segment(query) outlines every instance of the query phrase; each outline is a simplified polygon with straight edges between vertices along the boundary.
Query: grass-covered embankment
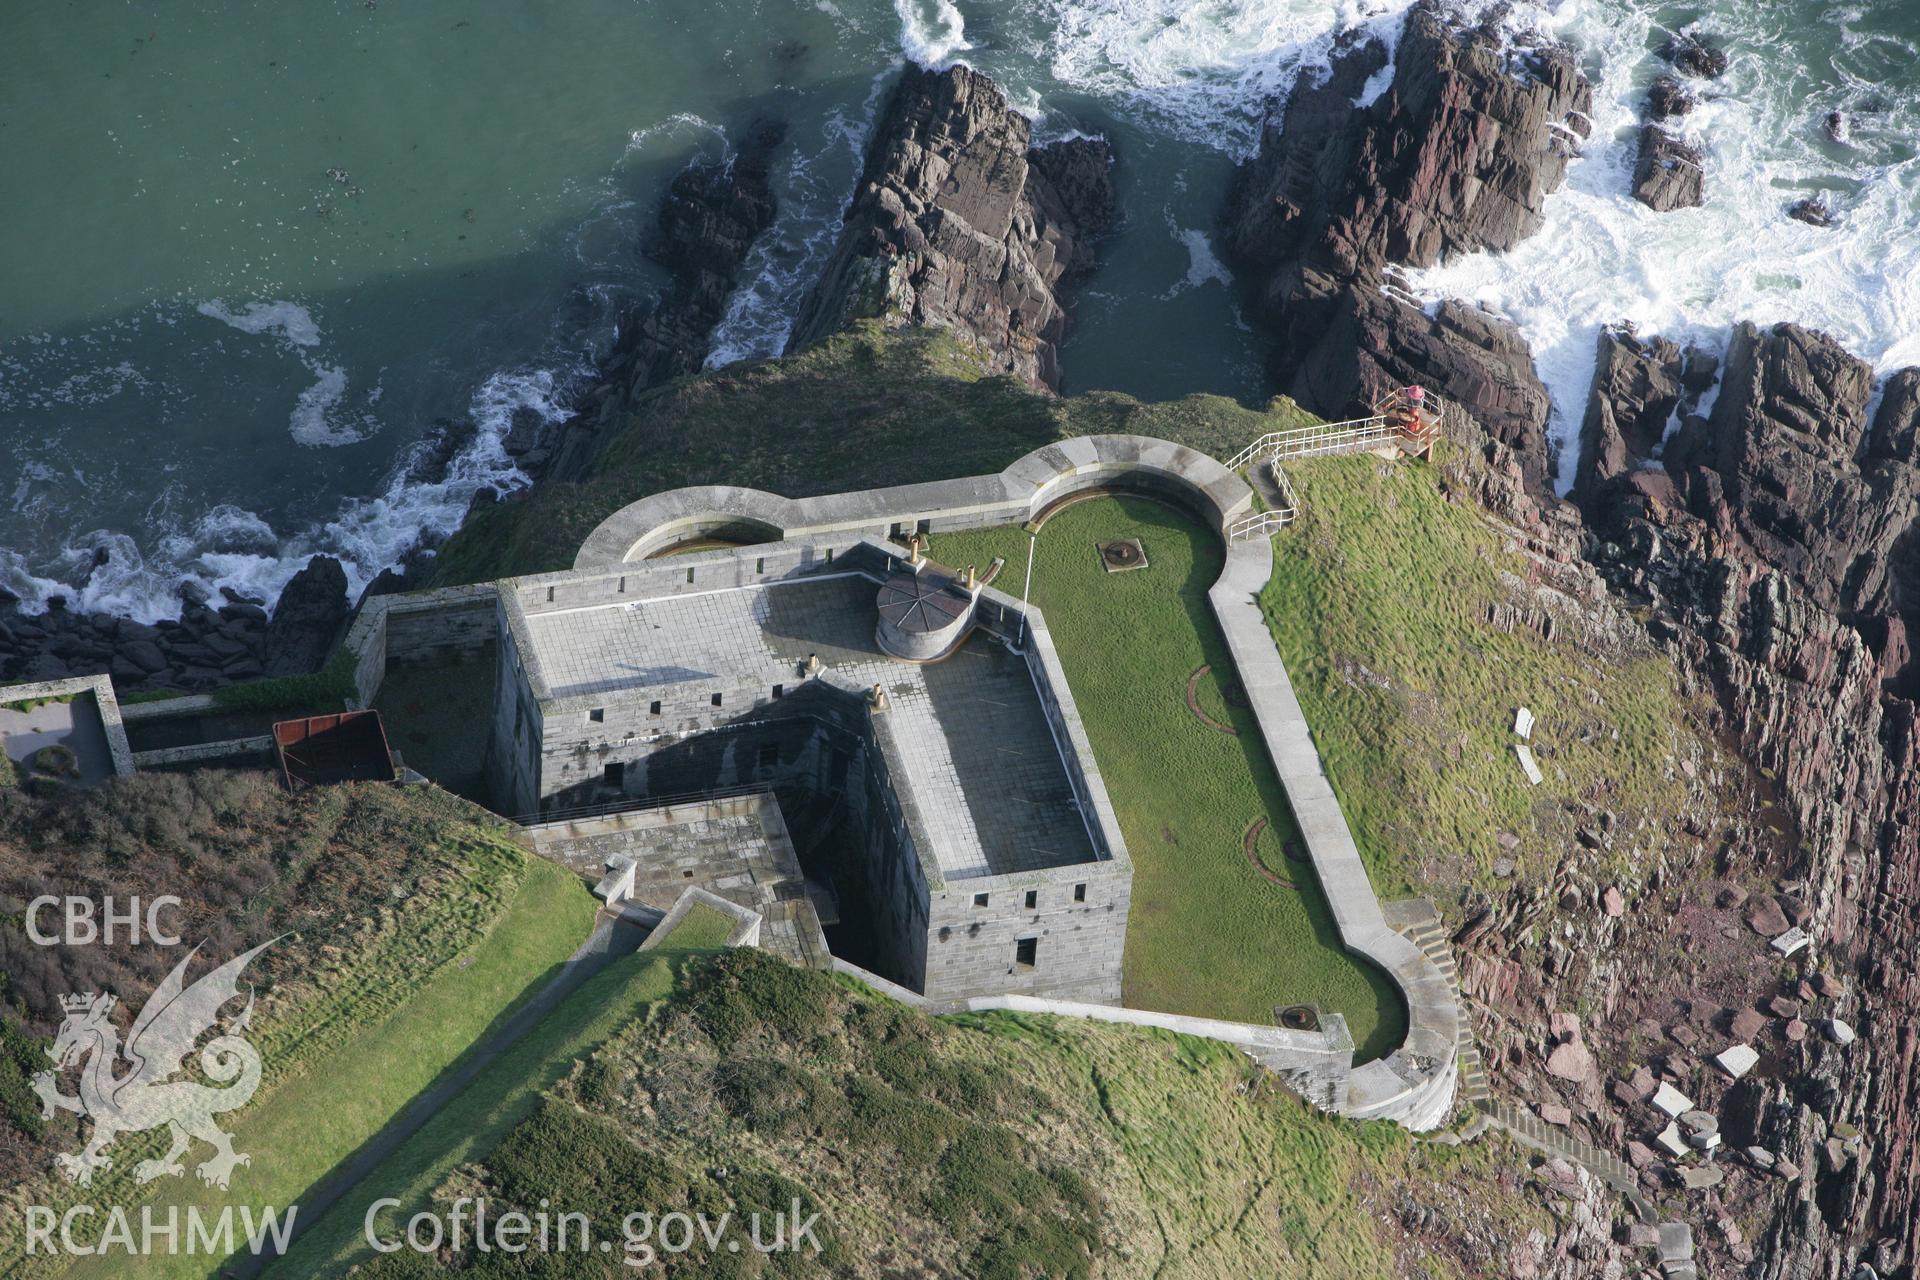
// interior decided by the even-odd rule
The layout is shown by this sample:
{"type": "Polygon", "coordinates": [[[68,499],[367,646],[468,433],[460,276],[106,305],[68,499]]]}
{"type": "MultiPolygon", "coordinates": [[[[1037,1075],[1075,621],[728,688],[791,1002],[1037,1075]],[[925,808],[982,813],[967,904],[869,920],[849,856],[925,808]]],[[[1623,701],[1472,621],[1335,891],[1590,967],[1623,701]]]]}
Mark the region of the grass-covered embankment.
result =
{"type": "Polygon", "coordinates": [[[1577,626],[1564,626],[1552,641],[1525,625],[1502,631],[1488,622],[1496,604],[1522,612],[1542,606],[1528,562],[1470,506],[1446,500],[1432,466],[1360,456],[1291,463],[1289,473],[1301,498],[1300,518],[1274,540],[1275,570],[1261,601],[1298,696],[1377,889],[1386,897],[1437,883],[1451,887],[1487,872],[1501,852],[1498,835],[1533,836],[1515,847],[1524,872],[1553,870],[1525,862],[1572,836],[1569,816],[1584,805],[1679,812],[1683,793],[1669,766],[1685,733],[1685,701],[1673,691],[1670,666],[1652,651],[1584,640],[1577,626]],[[1524,705],[1539,720],[1533,744],[1546,779],[1529,787],[1513,752],[1512,717],[1524,705]]]}
{"type": "Polygon", "coordinates": [[[1047,397],[1006,376],[987,376],[970,350],[947,334],[921,330],[887,333],[870,324],[854,328],[792,357],[738,364],[671,383],[645,395],[581,483],[543,483],[510,501],[479,511],[438,554],[435,586],[568,568],[581,542],[602,519],[630,502],[663,490],[698,484],[745,485],[795,497],[996,472],[1029,451],[1070,435],[1129,432],[1177,440],[1225,457],[1261,433],[1309,421],[1287,400],[1258,412],[1225,397],[1198,395],[1160,404],[1110,392],[1047,397]]]}
{"type": "MultiPolygon", "coordinates": [[[[1225,557],[1219,536],[1186,514],[1143,497],[1099,497],[1069,505],[1048,519],[1038,536],[1031,597],[1046,617],[1135,867],[1124,964],[1124,999],[1128,1006],[1270,1024],[1278,1007],[1309,1002],[1344,1014],[1362,1056],[1377,1056],[1397,1046],[1405,1031],[1405,1007],[1384,975],[1343,949],[1310,864],[1285,856],[1294,831],[1283,788],[1267,757],[1251,712],[1219,699],[1213,676],[1203,678],[1213,718],[1238,730],[1231,736],[1203,722],[1186,703],[1189,680],[1204,665],[1232,680],[1232,661],[1206,598],[1225,557]],[[1098,545],[1122,537],[1139,538],[1149,566],[1120,573],[1105,571],[1098,545]],[[1260,818],[1270,824],[1254,843],[1266,875],[1246,856],[1246,832],[1260,818]]],[[[995,554],[1007,559],[1006,582],[1024,581],[1028,535],[1019,527],[935,536],[930,553],[943,564],[987,564],[995,554]]]]}
{"type": "MultiPolygon", "coordinates": [[[[569,1077],[601,1044],[644,1024],[649,1010],[672,992],[688,952],[721,949],[736,923],[718,910],[703,905],[690,912],[657,948],[617,958],[570,995],[488,1066],[378,1166],[351,1189],[269,1273],[270,1278],[331,1276],[374,1255],[365,1242],[366,1213],[376,1200],[391,1198],[400,1204],[375,1218],[382,1236],[396,1237],[412,1214],[431,1207],[432,1193],[462,1168],[484,1160],[540,1106],[544,1095],[569,1077]]],[[[580,1174],[562,1161],[560,1177],[580,1174]]]]}
{"type": "MultiPolygon", "coordinates": [[[[571,953],[590,928],[594,904],[577,878],[524,852],[479,810],[431,789],[349,785],[288,797],[268,776],[209,772],[142,776],[64,802],[8,801],[4,810],[6,873],[86,894],[175,891],[187,942],[205,941],[202,959],[215,962],[256,943],[278,938],[245,975],[259,991],[250,1037],[263,1059],[262,1085],[247,1106],[220,1119],[252,1162],[236,1170],[227,1192],[205,1188],[192,1173],[212,1152],[198,1143],[185,1154],[186,1175],[136,1186],[131,1170],[163,1147],[163,1134],[123,1135],[109,1151],[115,1164],[81,1189],[47,1172],[52,1152],[79,1149],[86,1127],[64,1113],[53,1123],[18,1128],[16,1204],[152,1205],[163,1217],[168,1205],[288,1205],[378,1131],[571,953]]],[[[31,1030],[48,1035],[58,1016],[33,1013],[61,985],[98,983],[118,992],[129,1011],[139,1009],[160,965],[169,968],[186,953],[179,948],[16,948],[11,920],[4,925],[10,978],[31,1030]]],[[[57,1259],[20,1259],[21,1233],[9,1230],[0,1243],[0,1269],[10,1274],[55,1274],[57,1259]]],[[[207,1276],[218,1260],[184,1255],[141,1259],[142,1275],[207,1276]]],[[[124,1256],[81,1260],[72,1275],[126,1275],[124,1256]]]]}
{"type": "Polygon", "coordinates": [[[632,1212],[734,1214],[731,1240],[745,1241],[749,1214],[774,1215],[798,1200],[822,1249],[767,1254],[695,1244],[687,1253],[661,1255],[656,1273],[671,1277],[827,1276],[1132,1277],[1287,1280],[1419,1273],[1437,1277],[1485,1274],[1495,1251],[1548,1219],[1536,1201],[1500,1190],[1490,1149],[1426,1147],[1386,1124],[1356,1125],[1314,1113],[1225,1046],[1164,1033],[1059,1018],[998,1013],[935,1020],[853,985],[749,950],[682,958],[680,981],[533,1103],[498,1142],[436,1183],[432,1199],[443,1219],[457,1196],[484,1197],[493,1216],[512,1210],[585,1213],[594,1228],[589,1252],[535,1258],[462,1250],[442,1259],[403,1252],[368,1261],[370,1276],[628,1275],[624,1218],[632,1212]],[[1413,1186],[1441,1183],[1449,1209],[1470,1211],[1489,1257],[1436,1256],[1396,1228],[1393,1208],[1413,1186]]]}

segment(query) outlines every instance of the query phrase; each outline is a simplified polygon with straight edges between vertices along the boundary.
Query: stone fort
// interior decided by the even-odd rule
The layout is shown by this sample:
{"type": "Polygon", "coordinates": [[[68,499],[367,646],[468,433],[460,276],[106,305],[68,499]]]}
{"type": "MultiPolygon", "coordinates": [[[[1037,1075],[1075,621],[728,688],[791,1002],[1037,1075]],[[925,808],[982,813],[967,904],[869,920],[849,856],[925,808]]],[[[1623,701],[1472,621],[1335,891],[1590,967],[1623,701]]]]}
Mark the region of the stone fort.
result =
{"type": "Polygon", "coordinates": [[[993,475],[802,499],[722,485],[675,490],[639,500],[609,517],[585,539],[570,570],[368,600],[347,639],[361,706],[373,703],[390,668],[453,653],[491,652],[491,719],[470,746],[498,811],[514,815],[542,851],[600,879],[600,894],[627,910],[666,915],[696,892],[739,911],[745,937],[799,962],[839,969],[931,1009],[1026,1007],[1162,1026],[1234,1042],[1317,1104],[1344,1115],[1432,1127],[1450,1108],[1463,1035],[1455,983],[1403,903],[1384,910],[1375,896],[1255,598],[1273,566],[1269,532],[1287,516],[1272,494],[1263,509],[1237,471],[1193,449],[1139,436],[1093,436],[1050,444],[993,475]],[[1208,595],[1345,946],[1388,973],[1407,1003],[1409,1035],[1388,1057],[1359,1065],[1339,1014],[1310,1029],[1240,1024],[1119,1008],[1132,874],[1127,848],[1042,611],[1023,603],[1022,564],[945,566],[920,555],[918,534],[1031,523],[1076,494],[1139,491],[1178,505],[1220,532],[1228,554],[1208,595]]]}

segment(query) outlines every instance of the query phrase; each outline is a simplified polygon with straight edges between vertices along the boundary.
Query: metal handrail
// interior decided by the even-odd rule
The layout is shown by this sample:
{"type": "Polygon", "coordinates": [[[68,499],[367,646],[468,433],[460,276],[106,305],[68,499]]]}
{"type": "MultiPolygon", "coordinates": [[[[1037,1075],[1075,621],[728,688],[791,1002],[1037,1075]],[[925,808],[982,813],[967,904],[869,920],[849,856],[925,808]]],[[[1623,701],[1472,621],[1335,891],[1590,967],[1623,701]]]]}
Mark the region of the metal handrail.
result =
{"type": "Polygon", "coordinates": [[[1294,518],[1294,510],[1270,510],[1252,513],[1233,523],[1228,530],[1228,541],[1233,542],[1266,536],[1284,526],[1294,518]]]}
{"type": "Polygon", "coordinates": [[[1237,470],[1254,461],[1267,457],[1294,457],[1326,452],[1351,445],[1356,441],[1380,438],[1392,433],[1383,416],[1377,416],[1309,426],[1265,433],[1238,453],[1226,464],[1230,470],[1237,470]]]}
{"type": "Polygon", "coordinates": [[[1294,520],[1300,502],[1284,469],[1279,464],[1280,459],[1366,451],[1387,442],[1397,442],[1404,451],[1417,452],[1430,447],[1438,435],[1445,404],[1436,397],[1424,398],[1420,407],[1426,423],[1423,430],[1413,431],[1390,419],[1384,411],[1400,393],[1395,391],[1376,401],[1374,407],[1380,411],[1369,417],[1300,427],[1263,434],[1225,463],[1232,472],[1263,461],[1268,462],[1281,503],[1272,509],[1251,513],[1231,522],[1226,531],[1229,543],[1270,534],[1294,520]]]}

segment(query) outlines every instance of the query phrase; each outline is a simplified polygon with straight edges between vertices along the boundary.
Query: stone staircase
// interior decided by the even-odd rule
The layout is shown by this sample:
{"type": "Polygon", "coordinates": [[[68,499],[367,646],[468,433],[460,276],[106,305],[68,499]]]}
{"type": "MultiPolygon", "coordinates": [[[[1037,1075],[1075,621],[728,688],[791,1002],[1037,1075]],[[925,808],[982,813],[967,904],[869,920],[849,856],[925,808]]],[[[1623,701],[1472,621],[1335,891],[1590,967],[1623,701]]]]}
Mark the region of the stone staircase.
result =
{"type": "Polygon", "coordinates": [[[1458,969],[1445,926],[1429,899],[1415,899],[1382,905],[1389,925],[1420,947],[1445,978],[1460,1010],[1457,1046],[1460,1079],[1458,1101],[1478,1109],[1489,1123],[1474,1122],[1469,1131],[1475,1137],[1487,1127],[1498,1127],[1524,1145],[1547,1154],[1559,1156],[1583,1168],[1620,1194],[1643,1222],[1655,1222],[1656,1214],[1640,1190],[1635,1172],[1625,1161],[1558,1127],[1548,1125],[1529,1110],[1493,1097],[1485,1067],[1473,1038],[1468,1007],[1460,992],[1458,969]]]}
{"type": "Polygon", "coordinates": [[[1636,1174],[1628,1164],[1615,1155],[1597,1148],[1571,1132],[1547,1124],[1527,1109],[1498,1099],[1490,1098],[1478,1105],[1491,1117],[1493,1124],[1524,1145],[1547,1154],[1561,1156],[1599,1178],[1625,1199],[1642,1222],[1654,1223],[1657,1217],[1652,1205],[1640,1191],[1636,1174]]]}
{"type": "Polygon", "coordinates": [[[1478,1106],[1491,1096],[1489,1082],[1472,1033],[1470,1014],[1460,990],[1458,968],[1451,949],[1449,932],[1429,899],[1412,899],[1383,905],[1388,924],[1417,945],[1444,977],[1459,1013],[1456,1035],[1456,1052],[1460,1079],[1456,1098],[1459,1103],[1478,1106]]]}

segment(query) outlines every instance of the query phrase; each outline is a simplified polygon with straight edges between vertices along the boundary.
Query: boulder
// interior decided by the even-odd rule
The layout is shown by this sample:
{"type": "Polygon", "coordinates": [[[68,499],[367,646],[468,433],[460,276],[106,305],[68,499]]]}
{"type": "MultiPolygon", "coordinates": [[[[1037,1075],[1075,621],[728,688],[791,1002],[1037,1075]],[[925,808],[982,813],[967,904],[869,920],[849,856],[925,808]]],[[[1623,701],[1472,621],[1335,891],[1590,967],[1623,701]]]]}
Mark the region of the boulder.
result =
{"type": "Polygon", "coordinates": [[[1663,56],[1680,71],[1693,76],[1708,79],[1716,79],[1725,74],[1730,65],[1730,58],[1717,37],[1697,32],[1682,31],[1671,34],[1663,49],[1663,56]]]}
{"type": "Polygon", "coordinates": [[[341,563],[331,556],[316,555],[288,582],[276,604],[263,640],[264,670],[269,675],[299,674],[317,670],[328,656],[348,616],[347,579],[341,563]]]}
{"type": "Polygon", "coordinates": [[[1081,139],[1033,149],[1030,124],[987,77],[961,64],[940,72],[909,64],[904,70],[872,132],[865,163],[832,258],[799,309],[787,350],[796,351],[860,319],[877,319],[888,327],[923,326],[952,330],[967,339],[994,370],[1010,373],[1041,390],[1060,389],[1057,346],[1068,324],[1060,290],[1093,268],[1093,243],[1112,221],[1111,149],[1105,141],[1081,139]]]}
{"type": "Polygon", "coordinates": [[[1596,1065],[1591,1053],[1583,1043],[1576,1039],[1567,1041],[1553,1047],[1546,1057],[1545,1066],[1550,1075],[1581,1084],[1596,1077],[1596,1065]]]}
{"type": "Polygon", "coordinates": [[[1787,209],[1787,216],[1793,219],[1817,228],[1830,228],[1835,221],[1833,209],[1826,200],[1817,196],[1803,198],[1790,204],[1787,209]]]}
{"type": "Polygon", "coordinates": [[[1637,200],[1658,212],[1668,212],[1679,208],[1698,207],[1704,204],[1704,157],[1697,147],[1657,124],[1647,124],[1641,131],[1638,157],[1632,183],[1632,193],[1637,200]]]}
{"type": "Polygon", "coordinates": [[[1756,933],[1764,937],[1771,938],[1785,931],[1790,927],[1784,912],[1773,897],[1763,895],[1753,898],[1748,905],[1744,916],[1748,926],[1756,933]]]}
{"type": "Polygon", "coordinates": [[[1661,73],[1650,86],[1647,108],[1648,118],[1653,121],[1662,121],[1685,115],[1697,104],[1692,94],[1678,77],[1670,73],[1661,73]]]}

